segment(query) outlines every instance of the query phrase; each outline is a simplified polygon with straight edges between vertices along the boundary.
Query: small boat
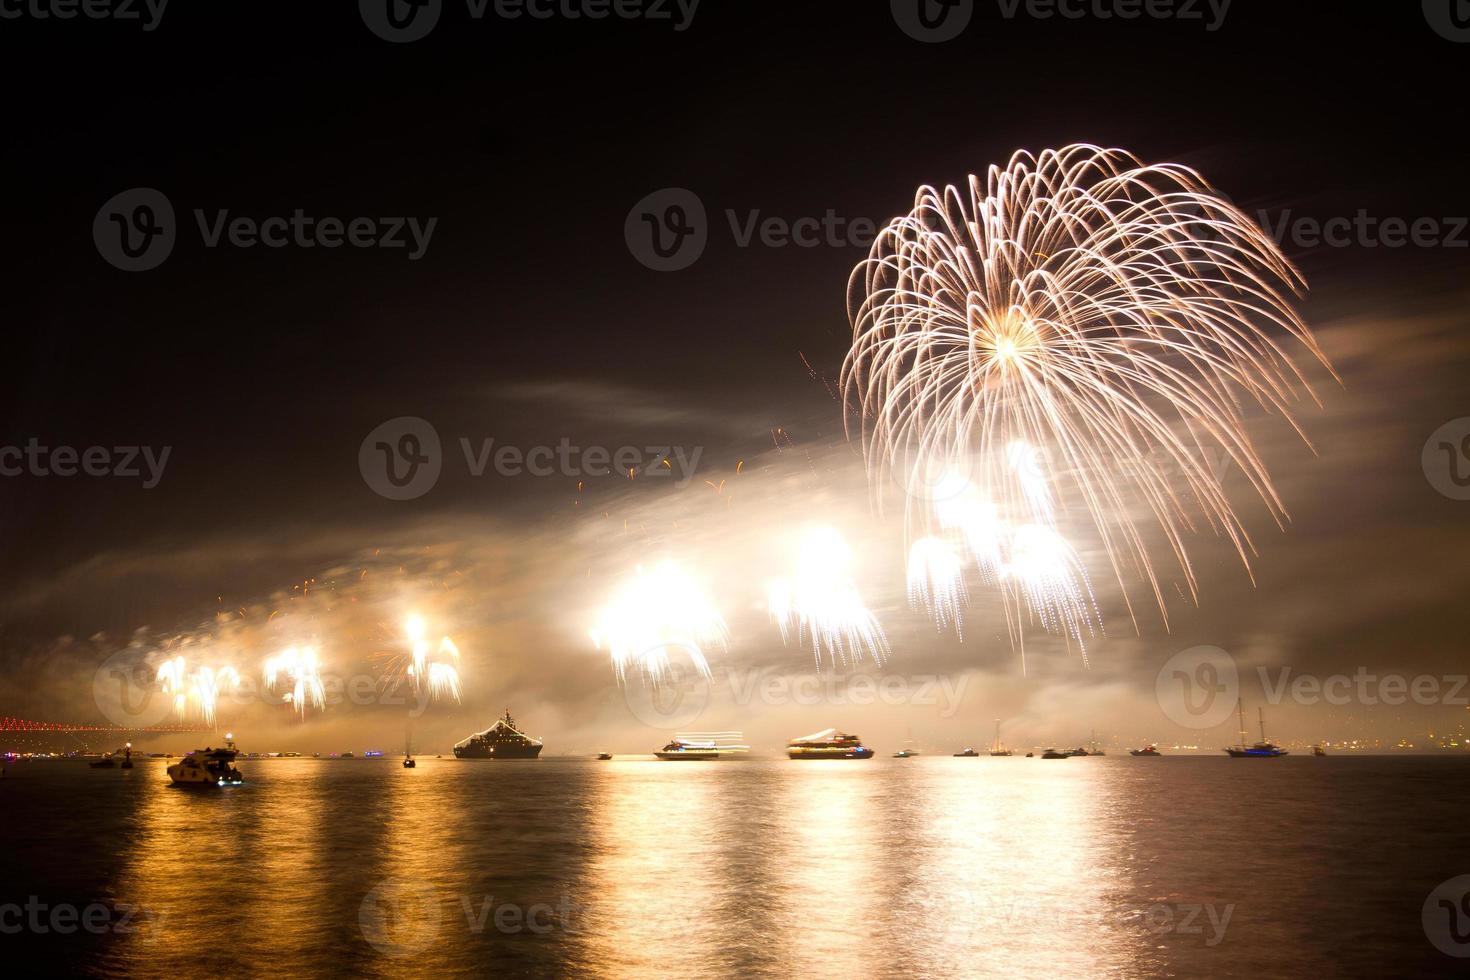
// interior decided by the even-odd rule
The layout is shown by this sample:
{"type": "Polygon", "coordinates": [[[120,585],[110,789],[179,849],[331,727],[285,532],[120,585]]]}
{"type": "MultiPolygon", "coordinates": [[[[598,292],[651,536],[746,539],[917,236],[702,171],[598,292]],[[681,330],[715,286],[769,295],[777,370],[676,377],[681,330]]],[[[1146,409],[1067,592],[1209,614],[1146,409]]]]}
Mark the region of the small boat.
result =
{"type": "Polygon", "coordinates": [[[952,757],[963,757],[967,758],[974,757],[978,757],[979,753],[971,747],[967,747],[960,752],[954,753],[952,757]]]}
{"type": "Polygon", "coordinates": [[[1041,755],[1041,759],[1065,759],[1070,757],[1071,753],[1065,750],[1059,751],[1054,748],[1048,748],[1041,755]]]}
{"type": "Polygon", "coordinates": [[[1314,757],[1325,757],[1327,754],[1324,746],[1320,743],[1313,745],[1312,750],[1314,757]]]}
{"type": "Polygon", "coordinates": [[[167,767],[167,772],[174,784],[190,786],[234,786],[243,784],[243,776],[233,763],[239,754],[231,736],[227,736],[226,747],[217,749],[209,747],[189,753],[179,762],[167,767]]]}
{"type": "Polygon", "coordinates": [[[1012,751],[1003,744],[1000,739],[1000,720],[997,718],[995,739],[988,755],[994,757],[1008,757],[1012,755],[1012,751]]]}
{"type": "Polygon", "coordinates": [[[1136,757],[1160,757],[1161,754],[1155,745],[1151,744],[1143,748],[1130,750],[1130,755],[1136,757]]]}
{"type": "Polygon", "coordinates": [[[860,737],[829,728],[813,734],[792,739],[788,745],[788,758],[795,760],[871,759],[875,751],[862,745],[860,737]]]}
{"type": "Polygon", "coordinates": [[[1034,757],[1034,753],[1032,752],[1027,752],[1025,757],[1028,758],[1032,758],[1034,757]]]}
{"type": "Polygon", "coordinates": [[[1224,750],[1231,758],[1256,757],[1278,757],[1288,755],[1288,751],[1270,742],[1266,737],[1264,726],[1264,716],[1262,708],[1258,708],[1258,712],[1261,734],[1261,740],[1248,748],[1245,743],[1246,734],[1243,718],[1243,707],[1238,699],[1238,715],[1241,726],[1241,741],[1239,747],[1228,747],[1224,750]]]}
{"type": "Polygon", "coordinates": [[[119,767],[123,769],[132,769],[134,766],[131,760],[131,743],[127,743],[124,752],[124,758],[119,767]]]}
{"type": "Polygon", "coordinates": [[[409,737],[406,732],[405,741],[405,754],[402,764],[403,768],[416,768],[416,763],[411,754],[411,742],[409,737]]]}
{"type": "Polygon", "coordinates": [[[354,753],[350,751],[341,753],[339,757],[344,759],[348,759],[355,758],[354,753]]]}
{"type": "Polygon", "coordinates": [[[610,753],[601,753],[596,756],[597,761],[610,761],[613,757],[610,753]]]}
{"type": "Polygon", "coordinates": [[[910,758],[920,754],[918,751],[907,749],[903,749],[893,753],[893,758],[910,758]]]}
{"type": "Polygon", "coordinates": [[[1086,757],[1090,755],[1086,748],[1080,746],[1070,750],[1066,750],[1066,755],[1070,757],[1086,757]]]}

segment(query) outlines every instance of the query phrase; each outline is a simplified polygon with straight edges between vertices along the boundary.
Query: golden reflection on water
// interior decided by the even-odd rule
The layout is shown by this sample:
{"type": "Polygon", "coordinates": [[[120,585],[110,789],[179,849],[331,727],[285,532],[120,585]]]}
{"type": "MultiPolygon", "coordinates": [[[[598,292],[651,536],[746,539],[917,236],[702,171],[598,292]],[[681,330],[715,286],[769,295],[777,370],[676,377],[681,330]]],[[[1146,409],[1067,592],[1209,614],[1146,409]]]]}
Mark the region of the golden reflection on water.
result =
{"type": "Polygon", "coordinates": [[[230,972],[229,943],[198,950],[182,936],[251,936],[250,961],[258,971],[289,976],[332,961],[363,975],[400,976],[427,969],[543,967],[600,976],[708,977],[755,973],[810,977],[1125,974],[1141,970],[1143,933],[1118,927],[1126,856],[1116,831],[1121,783],[1102,776],[1107,760],[925,759],[908,760],[659,762],[655,761],[481,763],[425,760],[413,771],[391,761],[249,760],[246,786],[218,794],[179,790],[146,769],[136,808],[137,835],[118,878],[118,894],[165,915],[164,926],[113,953],[112,971],[230,972]],[[524,926],[531,907],[541,908],[541,930],[524,926]]]}

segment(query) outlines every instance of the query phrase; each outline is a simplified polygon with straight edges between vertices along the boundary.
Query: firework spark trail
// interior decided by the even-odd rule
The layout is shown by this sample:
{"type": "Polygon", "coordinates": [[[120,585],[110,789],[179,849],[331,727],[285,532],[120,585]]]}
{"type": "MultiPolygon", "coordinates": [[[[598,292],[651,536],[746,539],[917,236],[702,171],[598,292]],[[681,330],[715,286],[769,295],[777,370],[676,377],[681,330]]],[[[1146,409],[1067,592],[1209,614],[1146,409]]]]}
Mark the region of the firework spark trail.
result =
{"type": "Polygon", "coordinates": [[[460,650],[450,637],[442,636],[436,649],[428,639],[427,625],[423,617],[415,613],[407,617],[404,627],[410,648],[410,655],[403,671],[413,683],[416,693],[426,685],[431,697],[436,700],[447,694],[459,702],[462,692],[459,672],[460,650]]]}
{"type": "MultiPolygon", "coordinates": [[[[1100,628],[1100,619],[1085,568],[1070,544],[1052,528],[1036,524],[1027,524],[1016,529],[1010,543],[1010,560],[1003,572],[1009,597],[1017,606],[1023,601],[1032,616],[1045,630],[1065,636],[1069,645],[1075,641],[1086,665],[1086,638],[1095,636],[1100,628]]],[[[1021,646],[1019,614],[1013,615],[1008,601],[1007,614],[1015,642],[1021,646]]]]}
{"type": "Polygon", "coordinates": [[[963,563],[946,542],[937,537],[929,536],[916,540],[910,550],[907,572],[909,605],[916,610],[927,610],[935,620],[937,627],[942,630],[952,623],[958,635],[963,639],[962,608],[968,599],[964,578],[963,563]]]}
{"type": "Polygon", "coordinates": [[[284,696],[284,700],[295,705],[303,719],[308,699],[319,711],[325,708],[324,686],[320,677],[317,653],[313,647],[289,647],[265,661],[262,670],[265,687],[270,690],[275,687],[278,677],[284,676],[291,681],[291,688],[284,696]]]}
{"type": "MultiPolygon", "coordinates": [[[[1034,489],[1006,458],[1005,446],[1024,442],[1057,460],[1050,476],[1065,478],[1084,507],[1128,601],[1124,566],[1141,572],[1167,621],[1163,591],[1131,506],[1141,502],[1157,524],[1196,602],[1197,584],[1183,536],[1196,530],[1196,511],[1214,532],[1229,537],[1248,572],[1253,547],[1220,482],[1201,459],[1207,444],[1218,445],[1248,479],[1280,526],[1286,512],[1244,427],[1246,403],[1280,415],[1307,441],[1290,410],[1302,392],[1313,395],[1305,377],[1273,334],[1282,334],[1332,370],[1289,299],[1306,284],[1261,228],[1186,167],[1170,164],[1147,166],[1122,150],[1075,145],[1034,155],[1023,151],[961,188],[919,188],[912,211],[887,225],[849,282],[849,310],[855,336],[841,375],[845,401],[857,410],[870,474],[879,488],[890,474],[907,476],[975,466],[969,478],[1011,520],[1035,505],[1034,489]]],[[[929,527],[933,505],[908,500],[905,527],[929,527]]]]}
{"type": "Polygon", "coordinates": [[[225,666],[216,668],[202,665],[190,672],[184,655],[177,655],[159,664],[155,675],[162,693],[172,698],[173,710],[180,719],[186,717],[190,704],[194,705],[206,724],[213,725],[216,718],[218,699],[225,690],[237,688],[240,683],[240,677],[233,667],[225,666]]]}
{"type": "Polygon", "coordinates": [[[671,670],[670,650],[683,650],[696,670],[706,678],[712,676],[704,651],[706,647],[728,648],[729,636],[725,620],[705,596],[697,582],[685,575],[674,562],[662,562],[648,574],[641,567],[602,613],[598,625],[589,632],[597,649],[607,648],[619,683],[626,683],[629,667],[638,667],[655,686],[667,680],[671,670]]]}
{"type": "Polygon", "coordinates": [[[824,653],[834,666],[861,662],[865,654],[880,666],[888,654],[887,639],[876,617],[864,604],[850,576],[851,552],[839,534],[830,528],[814,528],[805,533],[800,542],[796,573],[793,580],[778,580],[771,585],[768,596],[768,612],[779,626],[784,643],[795,633],[799,643],[803,636],[810,636],[818,670],[822,667],[824,653]]]}

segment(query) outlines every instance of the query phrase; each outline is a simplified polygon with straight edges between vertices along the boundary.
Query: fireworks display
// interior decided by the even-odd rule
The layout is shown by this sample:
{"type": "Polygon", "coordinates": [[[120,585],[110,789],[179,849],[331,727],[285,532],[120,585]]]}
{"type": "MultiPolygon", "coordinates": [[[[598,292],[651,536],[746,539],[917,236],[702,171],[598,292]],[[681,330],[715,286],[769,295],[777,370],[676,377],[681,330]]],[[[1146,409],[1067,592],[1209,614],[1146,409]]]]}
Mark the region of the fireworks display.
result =
{"type": "Polygon", "coordinates": [[[916,536],[934,527],[961,527],[982,571],[994,571],[998,526],[1030,526],[1009,557],[1012,577],[1039,622],[1079,639],[1087,627],[1088,589],[1073,551],[1055,537],[1053,501],[1061,491],[1085,513],[1126,596],[1125,570],[1141,572],[1166,616],[1156,565],[1140,517],[1150,515],[1194,599],[1198,590],[1183,538],[1203,525],[1228,537],[1249,569],[1251,542],[1204,453],[1217,448],[1248,480],[1280,524],[1286,513],[1245,430],[1246,404],[1283,416],[1297,431],[1291,405],[1310,388],[1283,345],[1294,343],[1326,366],[1326,359],[1288,300],[1305,282],[1261,229],[1189,168],[1171,164],[1145,166],[1125,152],[1077,144],[1035,156],[1023,151],[962,187],[920,188],[911,211],[888,224],[848,283],[853,340],[841,377],[843,396],[856,412],[874,486],[890,479],[909,490],[905,523],[916,536]],[[974,486],[973,497],[954,502],[911,490],[946,472],[974,486]]]}
{"type": "Polygon", "coordinates": [[[912,608],[928,610],[941,630],[952,623],[958,633],[963,636],[961,610],[967,598],[963,563],[946,542],[940,538],[929,536],[916,540],[910,548],[907,573],[909,603],[912,608]]]}
{"type": "Polygon", "coordinates": [[[155,674],[161,693],[172,698],[173,711],[181,718],[186,718],[192,707],[206,724],[214,725],[220,695],[239,686],[240,677],[233,667],[220,667],[200,666],[190,671],[184,655],[176,655],[159,664],[155,674]]]}
{"type": "Polygon", "coordinates": [[[290,683],[283,696],[286,702],[293,704],[303,717],[308,701],[319,710],[325,708],[325,694],[316,651],[313,647],[303,647],[286,648],[278,654],[266,660],[262,668],[263,681],[267,690],[275,689],[279,679],[290,683]]]}
{"type": "Polygon", "coordinates": [[[729,631],[722,616],[696,583],[672,562],[662,562],[649,573],[640,567],[603,612],[591,634],[595,647],[608,650],[619,683],[625,682],[630,667],[636,667],[655,684],[663,683],[671,669],[670,652],[682,651],[701,675],[710,676],[705,647],[727,648],[729,631]]]}
{"type": "Polygon", "coordinates": [[[807,531],[800,540],[795,574],[792,579],[779,579],[771,585],[768,595],[768,612],[779,626],[783,640],[810,638],[817,667],[821,667],[824,655],[835,665],[855,664],[867,657],[880,665],[888,654],[887,639],[877,619],[864,604],[852,579],[852,554],[844,539],[832,528],[815,528],[807,531]]]}
{"type": "Polygon", "coordinates": [[[412,682],[416,692],[427,690],[433,700],[448,695],[458,701],[462,698],[459,671],[460,651],[451,638],[443,635],[436,646],[429,641],[427,626],[422,616],[415,613],[407,617],[404,628],[410,649],[410,655],[405,668],[406,675],[412,682]]]}

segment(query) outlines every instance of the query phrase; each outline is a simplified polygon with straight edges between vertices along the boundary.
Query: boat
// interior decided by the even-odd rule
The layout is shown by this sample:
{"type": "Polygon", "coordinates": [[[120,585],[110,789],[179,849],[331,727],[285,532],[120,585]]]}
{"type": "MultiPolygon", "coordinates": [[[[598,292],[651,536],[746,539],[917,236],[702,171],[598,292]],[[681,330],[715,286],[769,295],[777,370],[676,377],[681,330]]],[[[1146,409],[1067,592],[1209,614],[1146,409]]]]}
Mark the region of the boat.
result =
{"type": "Polygon", "coordinates": [[[1091,733],[1091,739],[1089,744],[1090,752],[1086,754],[1092,756],[1105,756],[1107,752],[1098,746],[1095,729],[1091,733]]]}
{"type": "Polygon", "coordinates": [[[868,759],[873,757],[875,751],[862,745],[860,737],[829,728],[813,734],[792,739],[788,745],[788,758],[795,760],[849,759],[868,759]]]}
{"type": "Polygon", "coordinates": [[[1009,757],[1013,755],[1012,751],[1003,744],[1000,739],[1000,720],[996,719],[996,733],[994,742],[988,754],[993,757],[1009,757]]]}
{"type": "Polygon", "coordinates": [[[979,753],[971,747],[967,747],[963,750],[953,754],[953,757],[978,757],[979,753]]]}
{"type": "Polygon", "coordinates": [[[718,732],[698,732],[676,733],[672,740],[659,751],[654,753],[657,758],[667,761],[694,761],[718,759],[726,755],[746,753],[749,747],[743,744],[743,733],[739,731],[718,732]]]}
{"type": "Polygon", "coordinates": [[[687,741],[676,738],[665,745],[663,749],[654,753],[658,759],[668,761],[703,761],[719,759],[720,754],[718,748],[713,742],[687,741]]]}
{"type": "Polygon", "coordinates": [[[411,754],[411,743],[408,735],[406,733],[405,740],[405,753],[402,765],[403,768],[416,768],[416,763],[411,754]]]}
{"type": "Polygon", "coordinates": [[[903,749],[893,753],[893,758],[910,758],[920,754],[917,750],[903,749]]]}
{"type": "Polygon", "coordinates": [[[1324,746],[1320,743],[1313,745],[1312,750],[1314,757],[1325,757],[1327,754],[1324,746]]]}
{"type": "Polygon", "coordinates": [[[365,758],[382,758],[384,754],[381,750],[367,750],[363,753],[365,758]]]}
{"type": "Polygon", "coordinates": [[[1268,740],[1265,733],[1263,708],[1258,708],[1258,714],[1261,733],[1261,740],[1248,748],[1245,743],[1246,733],[1243,718],[1243,707],[1238,699],[1238,715],[1241,726],[1240,732],[1241,740],[1239,747],[1228,747],[1224,750],[1231,758],[1254,757],[1279,757],[1289,754],[1287,750],[1281,748],[1268,740]]]}
{"type": "Polygon", "coordinates": [[[339,758],[348,759],[355,758],[355,754],[351,751],[347,751],[340,754],[339,758]]]}
{"type": "Polygon", "coordinates": [[[123,769],[131,769],[135,767],[131,760],[131,744],[130,742],[125,746],[124,753],[124,758],[119,767],[123,769]]]}
{"type": "Polygon", "coordinates": [[[1161,753],[1157,749],[1156,745],[1151,744],[1143,748],[1130,750],[1130,755],[1136,757],[1160,757],[1161,753]]]}
{"type": "Polygon", "coordinates": [[[537,759],[543,747],[542,741],[529,737],[516,728],[513,718],[507,708],[504,716],[483,732],[471,735],[453,746],[453,752],[456,758],[467,759],[537,759]]]}
{"type": "Polygon", "coordinates": [[[1032,758],[1034,757],[1034,753],[1032,752],[1027,752],[1025,757],[1028,758],[1032,758]]]}
{"type": "Polygon", "coordinates": [[[1073,749],[1065,751],[1065,754],[1070,757],[1086,757],[1090,755],[1086,748],[1080,746],[1073,749]]]}
{"type": "Polygon", "coordinates": [[[614,757],[608,753],[599,753],[596,758],[599,761],[609,761],[614,757]]]}
{"type": "Polygon", "coordinates": [[[99,760],[88,763],[90,768],[98,769],[109,768],[116,768],[117,764],[110,753],[99,760]]]}
{"type": "Polygon", "coordinates": [[[227,736],[226,746],[222,748],[207,747],[188,754],[177,763],[167,767],[167,773],[174,784],[193,786],[233,786],[243,784],[243,776],[233,764],[239,753],[231,736],[227,736]]]}
{"type": "Polygon", "coordinates": [[[1041,755],[1041,759],[1062,759],[1069,758],[1071,753],[1065,750],[1059,751],[1054,748],[1048,748],[1041,755]]]}

